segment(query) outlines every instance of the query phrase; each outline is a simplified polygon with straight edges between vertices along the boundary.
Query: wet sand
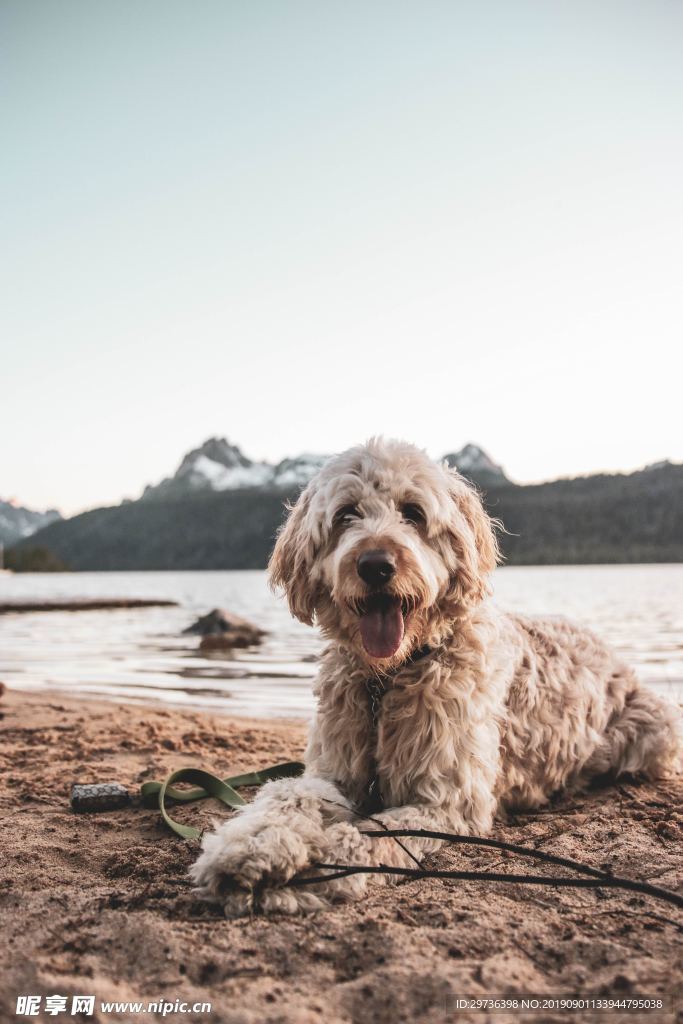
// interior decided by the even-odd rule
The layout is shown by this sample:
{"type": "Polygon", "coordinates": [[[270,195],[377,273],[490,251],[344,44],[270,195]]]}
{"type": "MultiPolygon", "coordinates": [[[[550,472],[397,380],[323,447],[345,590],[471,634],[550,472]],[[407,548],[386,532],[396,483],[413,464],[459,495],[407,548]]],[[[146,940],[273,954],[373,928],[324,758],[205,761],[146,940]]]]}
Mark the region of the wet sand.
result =
{"type": "MultiPolygon", "coordinates": [[[[13,1020],[17,994],[93,994],[98,999],[211,1001],[212,1014],[177,1014],[164,1019],[259,1024],[263,1022],[439,1022],[456,1019],[456,998],[524,994],[617,998],[661,996],[669,1009],[680,982],[682,912],[639,894],[426,880],[373,888],[365,901],[311,917],[229,920],[193,896],[186,873],[198,847],[165,831],[155,811],[134,808],[96,815],[74,815],[67,800],[73,782],[119,781],[132,788],[184,765],[203,766],[223,776],[302,756],[306,728],[300,723],[245,720],[197,713],[63,699],[62,695],[34,695],[6,690],[0,701],[0,949],[0,1020],[13,1020]]],[[[683,862],[683,784],[676,782],[639,786],[630,782],[559,801],[541,814],[520,816],[495,830],[498,838],[535,846],[680,891],[683,862]]],[[[530,865],[493,851],[459,848],[442,850],[431,862],[444,868],[528,871],[530,865]]],[[[457,1013],[458,1021],[587,1021],[589,1012],[529,1014],[457,1013]]],[[[208,801],[174,812],[179,819],[205,824],[230,812],[208,801]]],[[[598,1021],[674,1020],[671,1013],[625,1014],[597,1014],[598,1021]]],[[[102,1014],[96,1009],[91,1021],[154,1019],[154,1015],[102,1014]]]]}

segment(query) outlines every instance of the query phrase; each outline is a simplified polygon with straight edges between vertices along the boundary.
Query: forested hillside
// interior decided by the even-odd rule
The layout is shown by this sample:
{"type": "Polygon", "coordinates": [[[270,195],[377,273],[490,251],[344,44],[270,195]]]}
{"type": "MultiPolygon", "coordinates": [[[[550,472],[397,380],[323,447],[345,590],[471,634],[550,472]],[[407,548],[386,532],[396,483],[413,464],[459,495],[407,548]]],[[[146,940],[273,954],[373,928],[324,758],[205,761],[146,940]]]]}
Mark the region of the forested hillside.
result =
{"type": "MultiPolygon", "coordinates": [[[[284,500],[297,492],[258,488],[199,494],[189,498],[130,502],[117,507],[97,509],[48,526],[7,553],[8,564],[30,569],[32,549],[42,549],[41,562],[48,551],[56,566],[62,563],[75,570],[207,569],[264,568],[277,530],[284,516],[284,500]]],[[[600,475],[527,486],[508,484],[490,487],[484,498],[490,513],[502,521],[507,531],[500,539],[507,564],[530,564],[683,561],[683,466],[666,463],[628,475],[600,475]]]]}

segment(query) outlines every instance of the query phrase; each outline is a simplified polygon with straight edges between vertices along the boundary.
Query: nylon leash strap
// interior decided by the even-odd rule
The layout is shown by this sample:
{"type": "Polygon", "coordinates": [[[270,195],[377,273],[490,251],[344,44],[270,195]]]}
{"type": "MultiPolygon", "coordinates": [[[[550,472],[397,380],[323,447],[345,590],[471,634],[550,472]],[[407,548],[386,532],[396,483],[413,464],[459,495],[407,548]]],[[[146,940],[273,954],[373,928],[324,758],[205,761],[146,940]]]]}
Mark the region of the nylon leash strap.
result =
{"type": "Polygon", "coordinates": [[[202,769],[188,767],[174,771],[162,782],[149,782],[142,784],[140,791],[143,807],[158,807],[165,823],[175,833],[185,839],[200,839],[203,830],[189,825],[185,825],[171,818],[166,807],[166,800],[169,799],[177,803],[187,803],[211,797],[215,798],[231,808],[243,806],[246,802],[236,789],[246,786],[260,786],[269,781],[281,778],[293,778],[303,774],[305,766],[299,762],[286,762],[257,771],[234,776],[223,780],[211,773],[202,769]],[[189,789],[177,789],[175,783],[192,783],[197,788],[189,789]]]}

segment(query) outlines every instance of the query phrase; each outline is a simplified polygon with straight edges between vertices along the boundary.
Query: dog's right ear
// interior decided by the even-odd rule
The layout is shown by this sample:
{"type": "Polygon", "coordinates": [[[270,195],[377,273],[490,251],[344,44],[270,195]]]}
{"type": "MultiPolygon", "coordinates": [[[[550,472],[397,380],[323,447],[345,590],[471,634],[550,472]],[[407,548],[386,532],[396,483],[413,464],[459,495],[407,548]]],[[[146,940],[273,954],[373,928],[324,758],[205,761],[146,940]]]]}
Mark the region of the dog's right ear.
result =
{"type": "Polygon", "coordinates": [[[286,521],[279,531],[274,549],[269,562],[268,568],[271,587],[284,589],[292,615],[307,625],[312,625],[315,606],[317,587],[311,578],[316,550],[314,539],[308,521],[311,499],[310,494],[306,488],[293,506],[288,504],[289,514],[286,521]]]}
{"type": "Polygon", "coordinates": [[[448,523],[447,534],[452,552],[455,557],[455,566],[448,595],[456,609],[471,609],[489,594],[489,577],[499,560],[499,552],[494,528],[499,524],[490,518],[485,509],[478,491],[455,470],[445,467],[452,503],[452,514],[448,523]]]}

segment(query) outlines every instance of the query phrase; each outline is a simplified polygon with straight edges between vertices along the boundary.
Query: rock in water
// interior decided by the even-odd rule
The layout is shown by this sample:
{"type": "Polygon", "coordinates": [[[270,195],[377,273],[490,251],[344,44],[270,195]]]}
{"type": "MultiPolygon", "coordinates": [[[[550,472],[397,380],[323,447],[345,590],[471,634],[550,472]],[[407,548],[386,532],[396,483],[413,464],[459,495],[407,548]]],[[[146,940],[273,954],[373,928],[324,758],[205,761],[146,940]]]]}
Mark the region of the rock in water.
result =
{"type": "Polygon", "coordinates": [[[220,652],[225,651],[229,652],[237,648],[246,648],[260,642],[245,634],[236,632],[234,632],[217,635],[207,635],[202,637],[199,646],[199,650],[204,653],[211,652],[220,652]]]}
{"type": "Polygon", "coordinates": [[[244,647],[260,643],[265,635],[265,631],[246,620],[224,609],[216,609],[198,619],[183,633],[203,636],[199,649],[208,650],[217,650],[235,647],[244,647]]]}

